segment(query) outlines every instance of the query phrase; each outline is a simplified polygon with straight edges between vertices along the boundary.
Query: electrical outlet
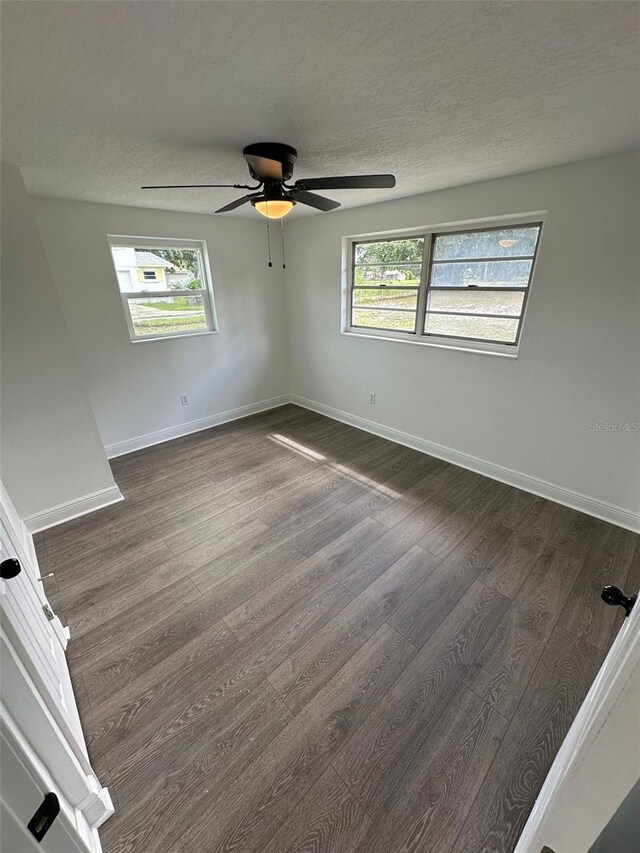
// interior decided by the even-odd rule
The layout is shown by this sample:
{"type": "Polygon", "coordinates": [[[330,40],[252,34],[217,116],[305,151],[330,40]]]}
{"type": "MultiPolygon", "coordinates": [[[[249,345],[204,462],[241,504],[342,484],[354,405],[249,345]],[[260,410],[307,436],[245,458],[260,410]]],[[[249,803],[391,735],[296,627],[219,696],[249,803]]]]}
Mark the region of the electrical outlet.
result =
{"type": "Polygon", "coordinates": [[[376,392],[370,392],[369,395],[369,400],[370,404],[376,404],[376,400],[377,396],[376,392]]]}
{"type": "Polygon", "coordinates": [[[180,401],[182,406],[186,406],[189,405],[189,399],[187,395],[182,395],[181,393],[180,397],[180,401]]]}

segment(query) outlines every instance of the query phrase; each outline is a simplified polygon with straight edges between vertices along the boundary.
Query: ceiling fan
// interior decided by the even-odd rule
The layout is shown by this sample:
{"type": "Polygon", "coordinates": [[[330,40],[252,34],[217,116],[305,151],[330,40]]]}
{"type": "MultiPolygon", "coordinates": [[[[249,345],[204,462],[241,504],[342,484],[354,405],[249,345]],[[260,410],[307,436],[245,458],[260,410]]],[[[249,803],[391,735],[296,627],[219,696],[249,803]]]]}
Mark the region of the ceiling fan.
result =
{"type": "Polygon", "coordinates": [[[393,188],[396,182],[393,174],[327,177],[302,179],[290,183],[297,157],[296,148],[280,143],[254,143],[243,148],[243,156],[247,163],[250,175],[258,183],[254,186],[242,184],[209,184],[185,185],[143,186],[142,189],[170,189],[211,187],[247,189],[251,192],[218,209],[214,213],[223,213],[233,210],[250,201],[257,212],[270,219],[280,219],[288,214],[298,202],[321,211],[329,211],[339,207],[340,203],[315,193],[310,190],[374,188],[393,188]]]}

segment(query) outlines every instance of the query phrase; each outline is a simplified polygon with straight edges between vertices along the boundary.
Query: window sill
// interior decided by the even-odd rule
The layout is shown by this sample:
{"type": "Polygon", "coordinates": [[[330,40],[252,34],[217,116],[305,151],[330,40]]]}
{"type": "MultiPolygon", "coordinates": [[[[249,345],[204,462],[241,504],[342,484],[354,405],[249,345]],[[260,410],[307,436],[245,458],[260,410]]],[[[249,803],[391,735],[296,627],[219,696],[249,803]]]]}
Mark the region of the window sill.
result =
{"type": "Polygon", "coordinates": [[[130,339],[130,343],[137,344],[167,340],[189,339],[192,338],[219,334],[219,330],[209,330],[205,331],[185,333],[181,334],[165,335],[142,337],[133,339],[130,339]]]}
{"type": "Polygon", "coordinates": [[[475,341],[455,341],[445,338],[437,338],[419,339],[408,335],[404,336],[382,333],[378,334],[366,333],[352,329],[348,329],[341,332],[344,336],[374,340],[380,340],[390,342],[438,348],[511,359],[518,358],[518,347],[494,345],[484,345],[475,341]]]}

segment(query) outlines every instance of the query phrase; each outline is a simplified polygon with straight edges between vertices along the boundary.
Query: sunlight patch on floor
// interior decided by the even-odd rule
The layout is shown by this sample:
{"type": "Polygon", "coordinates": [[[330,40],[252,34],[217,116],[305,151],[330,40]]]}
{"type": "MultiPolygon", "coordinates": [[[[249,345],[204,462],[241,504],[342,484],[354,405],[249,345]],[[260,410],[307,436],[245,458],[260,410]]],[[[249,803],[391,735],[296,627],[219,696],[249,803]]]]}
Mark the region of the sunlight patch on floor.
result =
{"type": "Polygon", "coordinates": [[[304,456],[315,461],[323,461],[328,463],[331,468],[359,483],[368,487],[372,490],[394,499],[401,497],[400,493],[360,473],[349,467],[336,462],[332,462],[324,455],[296,441],[281,434],[274,433],[268,436],[273,441],[300,455],[304,456]]]}
{"type": "Polygon", "coordinates": [[[302,444],[280,434],[272,434],[268,437],[274,441],[297,453],[317,461],[326,461],[326,457],[323,455],[314,451],[302,444]]]}
{"type": "Polygon", "coordinates": [[[400,493],[364,475],[360,474],[353,469],[338,463],[331,463],[331,467],[339,472],[381,494],[394,498],[401,497],[400,493]]]}

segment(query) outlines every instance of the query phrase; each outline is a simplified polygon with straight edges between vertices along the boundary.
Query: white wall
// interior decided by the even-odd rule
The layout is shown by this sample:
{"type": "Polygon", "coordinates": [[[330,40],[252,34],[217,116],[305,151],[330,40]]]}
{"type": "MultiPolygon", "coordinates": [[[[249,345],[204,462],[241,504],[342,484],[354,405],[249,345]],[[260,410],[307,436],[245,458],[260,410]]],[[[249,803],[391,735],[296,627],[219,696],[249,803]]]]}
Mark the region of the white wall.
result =
{"type": "Polygon", "coordinates": [[[636,512],[640,509],[640,432],[594,432],[589,423],[640,422],[640,346],[638,154],[626,154],[293,221],[289,226],[286,280],[292,393],[356,416],[360,416],[583,495],[636,512]],[[407,344],[351,337],[340,334],[342,236],[428,225],[547,209],[548,213],[518,358],[514,359],[407,344]],[[368,392],[377,391],[377,405],[368,404],[368,392]]]}
{"type": "Polygon", "coordinates": [[[265,223],[261,221],[198,215],[47,199],[34,199],[37,221],[53,277],[74,343],[85,367],[95,419],[107,447],[288,393],[282,270],[267,267],[265,223]],[[209,252],[220,334],[131,344],[107,240],[107,234],[205,239],[209,252]],[[178,397],[187,395],[191,404],[183,408],[178,397]]]}
{"type": "Polygon", "coordinates": [[[636,515],[640,507],[640,432],[594,431],[590,423],[640,422],[640,299],[638,285],[638,154],[626,154],[354,209],[287,221],[288,266],[284,286],[280,268],[267,269],[263,221],[206,216],[46,199],[32,199],[51,272],[90,393],[90,399],[104,444],[123,450],[129,441],[194,422],[289,393],[496,465],[495,475],[505,468],[559,487],[556,500],[574,494],[588,496],[579,506],[595,513],[617,507],[636,515]],[[480,354],[344,336],[340,333],[342,236],[521,213],[547,209],[545,230],[518,358],[514,360],[480,354]],[[106,237],[108,233],[205,239],[209,247],[220,335],[130,344],[106,237]],[[180,407],[179,394],[188,394],[192,405],[180,407]],[[368,391],[377,391],[377,405],[368,404],[368,391]]]}
{"type": "Polygon", "coordinates": [[[22,519],[59,505],[103,490],[116,489],[89,403],[77,354],[73,348],[43,250],[31,206],[18,168],[2,163],[2,367],[1,452],[2,478],[22,519]]]}

